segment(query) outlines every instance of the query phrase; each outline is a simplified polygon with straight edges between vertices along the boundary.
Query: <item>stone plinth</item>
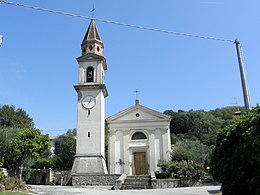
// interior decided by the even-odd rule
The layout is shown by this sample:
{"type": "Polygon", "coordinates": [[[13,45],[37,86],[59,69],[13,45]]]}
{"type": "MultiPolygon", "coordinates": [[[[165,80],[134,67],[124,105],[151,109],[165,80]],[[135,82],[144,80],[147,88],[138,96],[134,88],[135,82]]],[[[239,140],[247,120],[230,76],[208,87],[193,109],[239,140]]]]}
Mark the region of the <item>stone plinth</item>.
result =
{"type": "Polygon", "coordinates": [[[104,158],[101,156],[91,156],[77,157],[76,155],[74,162],[72,170],[72,175],[103,175],[108,173],[107,170],[106,164],[104,158]]]}
{"type": "Polygon", "coordinates": [[[104,175],[72,175],[72,185],[75,186],[88,186],[92,185],[101,186],[105,186],[109,185],[113,186],[115,183],[115,182],[120,176],[119,174],[115,174],[111,175],[108,174],[104,175]]]}

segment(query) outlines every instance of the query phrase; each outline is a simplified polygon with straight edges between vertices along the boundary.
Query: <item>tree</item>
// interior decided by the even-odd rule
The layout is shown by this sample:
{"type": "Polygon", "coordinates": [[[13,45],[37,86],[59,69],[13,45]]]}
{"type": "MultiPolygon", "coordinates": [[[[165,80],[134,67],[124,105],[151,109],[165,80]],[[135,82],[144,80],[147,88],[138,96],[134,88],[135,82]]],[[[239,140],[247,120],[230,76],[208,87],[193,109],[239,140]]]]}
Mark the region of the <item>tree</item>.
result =
{"type": "Polygon", "coordinates": [[[171,119],[170,126],[170,132],[175,134],[179,134],[179,133],[183,134],[188,133],[189,129],[192,127],[192,123],[190,119],[187,115],[187,112],[180,110],[177,112],[175,112],[171,110],[168,110],[163,113],[172,117],[171,119]]]}
{"type": "Polygon", "coordinates": [[[198,140],[192,141],[194,140],[182,140],[184,141],[179,141],[175,144],[171,155],[173,161],[189,160],[201,165],[203,165],[208,161],[211,151],[207,146],[203,144],[198,140]]]}
{"type": "Polygon", "coordinates": [[[68,130],[66,134],[59,136],[55,142],[55,147],[54,151],[55,155],[53,158],[54,162],[54,166],[56,169],[65,170],[71,170],[72,166],[73,166],[74,158],[76,151],[76,141],[75,137],[76,133],[76,129],[72,129],[74,130],[68,130]]]}
{"type": "Polygon", "coordinates": [[[29,116],[24,110],[20,108],[16,109],[13,105],[9,106],[10,105],[5,105],[1,106],[0,104],[0,128],[10,127],[17,128],[21,128],[32,127],[34,126],[33,119],[29,117],[29,116]]]}
{"type": "Polygon", "coordinates": [[[258,106],[252,110],[247,112],[238,119],[225,128],[222,129],[218,135],[215,149],[213,151],[212,163],[213,167],[213,172],[214,178],[222,182],[222,189],[223,195],[228,195],[235,194],[239,195],[246,194],[256,195],[260,194],[260,189],[259,185],[260,181],[260,107],[258,106]]]}
{"type": "Polygon", "coordinates": [[[180,110],[177,112],[170,111],[168,110],[163,113],[168,114],[172,116],[171,122],[170,125],[170,130],[173,135],[174,140],[173,138],[174,143],[179,140],[183,140],[181,138],[194,140],[198,139],[204,144],[210,147],[211,146],[215,144],[216,134],[217,136],[217,131],[222,125],[224,121],[220,118],[216,117],[210,113],[200,110],[197,111],[191,110],[187,112],[180,110]]]}
{"type": "Polygon", "coordinates": [[[5,128],[0,128],[0,155],[4,160],[4,162],[3,167],[4,167],[13,172],[15,172],[15,168],[16,160],[12,157],[14,157],[13,145],[13,141],[17,135],[18,133],[22,131],[22,129],[16,128],[7,127],[5,128]]]}
{"type": "Polygon", "coordinates": [[[238,112],[244,113],[245,111],[244,107],[236,106],[230,106],[222,108],[217,108],[213,110],[210,110],[209,113],[228,122],[232,120],[233,118],[234,113],[240,111],[238,112]]]}
{"type": "Polygon", "coordinates": [[[22,171],[25,161],[31,158],[36,158],[38,157],[46,151],[50,149],[49,139],[48,135],[42,135],[40,130],[33,128],[25,128],[25,129],[18,133],[12,143],[13,147],[13,150],[14,158],[16,161],[15,165],[16,167],[16,175],[20,177],[20,180],[22,175],[22,171]]]}

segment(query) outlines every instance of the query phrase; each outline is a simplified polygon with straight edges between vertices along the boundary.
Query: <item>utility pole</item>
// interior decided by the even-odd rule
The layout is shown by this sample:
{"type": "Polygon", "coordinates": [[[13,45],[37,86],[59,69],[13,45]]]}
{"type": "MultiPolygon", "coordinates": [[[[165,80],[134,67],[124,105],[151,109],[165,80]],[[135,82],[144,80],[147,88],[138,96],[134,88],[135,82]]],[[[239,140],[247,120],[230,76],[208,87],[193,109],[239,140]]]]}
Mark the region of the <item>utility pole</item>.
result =
{"type": "Polygon", "coordinates": [[[237,38],[234,42],[236,46],[236,48],[238,59],[239,66],[241,79],[243,93],[244,101],[244,105],[246,110],[250,110],[251,108],[249,94],[247,83],[245,69],[245,67],[243,59],[241,47],[240,43],[238,39],[237,38]]]}

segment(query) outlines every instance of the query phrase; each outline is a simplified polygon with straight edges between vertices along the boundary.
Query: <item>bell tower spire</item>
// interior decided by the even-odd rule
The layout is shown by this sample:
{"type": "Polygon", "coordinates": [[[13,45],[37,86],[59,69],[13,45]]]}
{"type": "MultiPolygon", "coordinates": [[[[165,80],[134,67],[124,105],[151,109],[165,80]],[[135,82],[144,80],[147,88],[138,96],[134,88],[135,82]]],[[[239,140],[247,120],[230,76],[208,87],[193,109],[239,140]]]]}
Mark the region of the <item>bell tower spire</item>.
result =
{"type": "MultiPolygon", "coordinates": [[[[105,160],[105,99],[108,95],[104,79],[107,68],[106,60],[103,54],[103,44],[101,40],[94,20],[92,19],[90,23],[81,45],[82,53],[80,57],[76,58],[79,65],[78,78],[78,82],[74,87],[78,95],[77,108],[77,129],[76,152],[75,158],[72,170],[72,184],[75,185],[86,185],[80,182],[86,181],[79,179],[83,177],[86,178],[90,176],[103,175],[108,173],[105,160]]],[[[85,180],[91,183],[96,181],[85,180]]]]}
{"type": "Polygon", "coordinates": [[[87,31],[85,35],[81,45],[82,55],[86,55],[88,53],[93,53],[98,55],[103,56],[103,52],[104,46],[99,35],[97,27],[94,19],[91,19],[91,21],[87,31]]]}

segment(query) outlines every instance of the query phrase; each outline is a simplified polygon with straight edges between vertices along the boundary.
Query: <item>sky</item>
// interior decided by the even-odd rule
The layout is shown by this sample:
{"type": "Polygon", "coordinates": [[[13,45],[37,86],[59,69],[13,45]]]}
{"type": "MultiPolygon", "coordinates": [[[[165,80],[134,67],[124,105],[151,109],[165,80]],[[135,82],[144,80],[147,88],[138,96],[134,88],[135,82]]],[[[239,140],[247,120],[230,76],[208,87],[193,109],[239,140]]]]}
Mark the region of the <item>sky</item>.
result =
{"type": "MultiPolygon", "coordinates": [[[[106,118],[133,105],[136,97],[134,91],[139,90],[138,97],[140,104],[160,112],[167,110],[210,110],[234,105],[243,106],[243,97],[235,45],[231,42],[208,40],[132,28],[96,21],[99,33],[104,44],[104,55],[107,61],[108,69],[105,76],[105,80],[109,95],[106,99],[106,118]]],[[[13,105],[17,108],[23,108],[33,119],[36,127],[51,135],[59,135],[76,126],[77,107],[77,94],[73,87],[77,83],[78,75],[78,64],[75,58],[79,57],[81,53],[80,46],[89,24],[89,20],[13,6],[2,3],[0,7],[0,33],[3,37],[3,42],[0,48],[0,105],[13,105]]],[[[260,35],[260,0],[245,1],[229,0],[148,0],[58,0],[9,0],[13,2],[91,17],[93,4],[96,8],[94,17],[107,20],[178,32],[233,40],[237,39],[241,42],[251,103],[255,107],[260,101],[260,65],[260,35]]]]}

